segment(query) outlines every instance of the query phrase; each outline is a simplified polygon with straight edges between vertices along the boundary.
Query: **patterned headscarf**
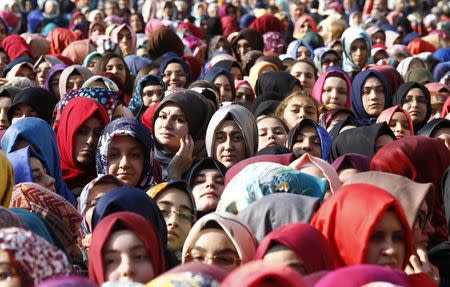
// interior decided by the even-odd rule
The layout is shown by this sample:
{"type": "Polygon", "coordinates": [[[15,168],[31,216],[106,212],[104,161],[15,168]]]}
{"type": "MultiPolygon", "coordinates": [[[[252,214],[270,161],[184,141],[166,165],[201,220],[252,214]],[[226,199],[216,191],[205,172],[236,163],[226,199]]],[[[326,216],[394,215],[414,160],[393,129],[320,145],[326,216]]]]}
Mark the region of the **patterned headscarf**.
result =
{"type": "Polygon", "coordinates": [[[10,228],[0,229],[0,249],[7,252],[11,260],[21,279],[21,286],[26,287],[35,286],[45,279],[57,275],[67,275],[71,272],[71,267],[67,258],[63,252],[43,239],[31,232],[20,228],[10,228]]]}
{"type": "Polygon", "coordinates": [[[137,117],[145,112],[146,108],[144,107],[143,98],[143,90],[146,86],[151,85],[159,85],[162,87],[163,91],[166,89],[166,85],[158,75],[145,75],[137,82],[132,99],[131,100],[128,107],[131,111],[135,117],[137,117]]]}

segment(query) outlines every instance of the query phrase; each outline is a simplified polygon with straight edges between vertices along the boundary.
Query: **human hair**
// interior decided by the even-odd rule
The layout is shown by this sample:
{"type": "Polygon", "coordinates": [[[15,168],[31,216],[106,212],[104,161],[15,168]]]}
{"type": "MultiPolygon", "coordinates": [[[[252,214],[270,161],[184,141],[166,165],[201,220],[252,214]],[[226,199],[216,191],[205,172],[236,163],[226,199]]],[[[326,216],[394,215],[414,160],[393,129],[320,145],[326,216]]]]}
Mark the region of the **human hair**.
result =
{"type": "MultiPolygon", "coordinates": [[[[316,100],[315,100],[310,96],[308,92],[301,90],[302,91],[297,91],[291,94],[283,100],[280,103],[277,107],[274,114],[276,118],[277,117],[284,120],[283,115],[285,110],[287,106],[291,101],[293,99],[299,97],[303,98],[308,99],[313,103],[316,109],[317,113],[318,116],[319,114],[319,105],[316,100]]],[[[318,120],[317,118],[316,121],[318,120]]]]}
{"type": "Polygon", "coordinates": [[[115,53],[110,52],[106,52],[100,60],[96,63],[96,67],[95,68],[96,74],[104,72],[107,72],[106,67],[108,63],[111,59],[117,58],[121,60],[124,66],[124,67],[126,74],[126,78],[124,83],[121,83],[125,86],[125,91],[123,91],[129,95],[131,95],[133,91],[133,79],[129,69],[126,63],[123,58],[119,55],[115,53]]]}
{"type": "Polygon", "coordinates": [[[261,120],[269,118],[273,118],[277,120],[281,123],[287,134],[288,134],[290,129],[289,128],[288,126],[282,118],[278,116],[274,115],[264,115],[257,118],[256,123],[260,122],[261,120]]]}
{"type": "Polygon", "coordinates": [[[316,81],[318,77],[318,71],[316,66],[312,62],[307,60],[299,59],[300,60],[296,60],[293,64],[288,67],[287,72],[288,70],[289,74],[293,66],[299,63],[304,63],[308,65],[313,68],[314,73],[314,77],[316,81]]]}

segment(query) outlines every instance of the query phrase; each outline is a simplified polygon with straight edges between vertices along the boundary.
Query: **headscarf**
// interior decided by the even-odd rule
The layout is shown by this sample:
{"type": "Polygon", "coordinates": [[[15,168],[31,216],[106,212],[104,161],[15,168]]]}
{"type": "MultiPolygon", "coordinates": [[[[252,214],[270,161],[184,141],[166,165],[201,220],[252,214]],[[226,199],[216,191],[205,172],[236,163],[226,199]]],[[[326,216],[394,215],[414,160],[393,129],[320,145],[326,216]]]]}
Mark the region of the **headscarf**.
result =
{"type": "Polygon", "coordinates": [[[375,70],[381,73],[384,77],[384,78],[387,82],[389,87],[389,91],[393,92],[397,90],[400,85],[404,83],[404,80],[401,74],[393,67],[389,65],[376,65],[370,67],[371,70],[375,70]]]}
{"type": "Polygon", "coordinates": [[[203,79],[209,81],[210,83],[214,83],[214,81],[218,76],[223,75],[227,78],[230,84],[231,91],[232,95],[232,97],[231,101],[234,101],[236,94],[236,92],[234,84],[234,79],[232,74],[227,70],[223,68],[219,67],[212,67],[203,77],[203,79]]]}
{"type": "Polygon", "coordinates": [[[38,214],[51,226],[52,231],[54,231],[57,237],[68,251],[71,250],[70,258],[77,263],[81,255],[80,250],[75,250],[72,247],[80,243],[82,238],[80,226],[82,218],[76,209],[67,201],[59,195],[35,183],[21,183],[14,186],[10,207],[17,208],[22,208],[38,214]]]}
{"type": "Polygon", "coordinates": [[[151,59],[155,59],[159,57],[168,52],[175,52],[180,58],[184,53],[184,44],[180,38],[175,32],[170,29],[166,27],[160,27],[153,32],[150,36],[147,45],[149,54],[151,59]]]}
{"type": "Polygon", "coordinates": [[[61,97],[62,98],[64,97],[67,91],[67,83],[69,78],[72,74],[77,73],[83,78],[83,81],[85,81],[93,75],[89,69],[80,65],[73,65],[64,69],[60,77],[59,84],[59,89],[61,97]]]}
{"type": "Polygon", "coordinates": [[[388,209],[393,208],[405,232],[405,260],[401,263],[404,269],[413,250],[412,233],[402,207],[396,199],[384,190],[375,186],[366,184],[352,184],[341,187],[338,192],[324,202],[315,215],[312,221],[312,226],[318,229],[328,239],[332,246],[334,253],[334,266],[337,268],[348,265],[363,264],[366,256],[368,244],[374,228],[388,209]],[[349,237],[348,234],[359,234],[355,237],[349,237]]]}
{"type": "Polygon", "coordinates": [[[312,96],[315,100],[323,105],[322,96],[325,82],[327,78],[332,77],[342,78],[345,80],[347,87],[347,98],[345,106],[346,109],[350,109],[351,99],[351,92],[352,86],[351,81],[347,74],[343,71],[339,69],[332,69],[334,70],[329,70],[325,72],[321,75],[319,76],[314,85],[312,92],[312,96]]]}
{"type": "Polygon", "coordinates": [[[5,52],[8,56],[11,62],[23,56],[24,53],[30,53],[29,47],[25,40],[26,39],[24,39],[18,35],[14,34],[13,34],[4,38],[2,42],[2,47],[5,52]]]}
{"type": "Polygon", "coordinates": [[[281,33],[285,32],[284,29],[284,24],[277,18],[271,14],[266,14],[262,16],[253,21],[249,27],[247,28],[251,28],[256,30],[263,34],[270,32],[277,32],[281,33]]]}
{"type": "Polygon", "coordinates": [[[9,205],[12,193],[14,182],[14,172],[13,167],[5,155],[1,150],[0,152],[0,172],[2,180],[0,182],[0,205],[5,207],[9,207],[9,205]]]}
{"type": "Polygon", "coordinates": [[[343,155],[350,153],[356,153],[372,158],[375,154],[377,152],[375,144],[378,137],[385,135],[390,136],[393,140],[397,140],[395,136],[389,127],[385,122],[381,122],[383,123],[373,124],[369,126],[364,126],[346,130],[339,134],[334,140],[331,147],[331,159],[334,160],[343,155]]]}
{"type": "Polygon", "coordinates": [[[16,216],[20,221],[20,222],[13,225],[7,227],[18,227],[26,229],[31,231],[35,234],[41,237],[51,244],[58,246],[63,252],[65,249],[64,245],[59,241],[51,227],[47,221],[43,219],[43,217],[38,214],[28,210],[21,208],[9,208],[8,211],[12,214],[16,216]]]}
{"type": "Polygon", "coordinates": [[[87,278],[79,276],[71,275],[67,276],[53,276],[49,279],[44,281],[38,285],[36,286],[39,287],[98,287],[98,285],[91,281],[87,278]]]}
{"type": "Polygon", "coordinates": [[[59,59],[55,57],[47,55],[43,55],[39,57],[34,64],[34,68],[36,69],[41,63],[46,62],[52,67],[57,64],[62,64],[63,62],[59,59]]]}
{"type": "Polygon", "coordinates": [[[292,168],[277,163],[267,162],[259,162],[248,165],[244,168],[229,181],[222,194],[219,202],[216,211],[221,212],[228,212],[237,214],[246,207],[257,200],[267,195],[280,192],[299,194],[316,197],[322,199],[325,193],[327,186],[327,180],[303,173],[292,168]],[[250,180],[249,174],[252,175],[250,180]]]}
{"type": "Polygon", "coordinates": [[[418,38],[417,38],[408,43],[407,47],[411,55],[417,55],[423,52],[434,52],[436,51],[436,47],[430,43],[422,39],[418,38]]]}
{"type": "Polygon", "coordinates": [[[154,161],[153,148],[153,141],[149,132],[141,122],[131,119],[120,118],[109,123],[103,130],[98,143],[96,157],[96,164],[97,174],[108,174],[108,153],[109,145],[111,144],[115,137],[122,136],[128,136],[136,140],[141,143],[144,149],[144,161],[143,174],[142,174],[137,187],[145,189],[154,183],[154,174],[153,165],[154,161]]]}
{"type": "Polygon", "coordinates": [[[81,65],[86,57],[95,50],[94,45],[91,44],[91,40],[89,39],[82,39],[84,40],[79,40],[72,42],[63,50],[61,54],[66,57],[72,60],[74,64],[79,65],[81,65]]]}
{"type": "Polygon", "coordinates": [[[421,123],[417,124],[414,125],[414,130],[417,131],[427,123],[429,118],[430,118],[432,109],[431,106],[430,92],[429,91],[425,86],[419,83],[415,82],[407,82],[399,86],[392,99],[392,104],[395,105],[400,105],[400,107],[403,103],[403,100],[406,96],[409,91],[414,88],[419,88],[423,93],[427,102],[426,105],[426,109],[427,109],[425,118],[424,119],[421,123]]]}
{"type": "Polygon", "coordinates": [[[410,136],[414,136],[414,130],[413,123],[410,116],[408,112],[398,105],[397,105],[383,111],[378,117],[376,123],[381,123],[385,122],[389,125],[391,120],[393,116],[396,112],[400,112],[404,114],[408,122],[410,136]]]}
{"type": "Polygon", "coordinates": [[[2,139],[2,150],[7,153],[14,151],[16,146],[19,141],[23,140],[29,143],[35,150],[38,154],[42,156],[47,164],[49,175],[55,179],[55,185],[57,193],[74,205],[76,201],[74,196],[67,187],[62,177],[62,170],[60,164],[60,156],[54,133],[50,126],[44,121],[40,119],[32,117],[29,117],[18,121],[8,128],[2,139]]]}
{"type": "MultiPolygon", "coordinates": [[[[30,69],[35,76],[36,72],[33,66],[31,58],[25,58],[21,57],[21,58],[16,59],[16,61],[11,63],[5,68],[4,72],[6,75],[6,79],[10,82],[15,82],[17,76],[18,78],[22,77],[18,75],[18,73],[21,68],[25,67],[30,69]]],[[[27,85],[27,87],[31,86],[33,87],[37,85],[36,79],[33,81],[27,78],[26,79],[30,81],[28,82],[31,83],[27,85]]],[[[19,88],[23,88],[20,85],[19,88]]]]}
{"type": "Polygon", "coordinates": [[[215,140],[215,134],[217,129],[220,125],[226,118],[231,116],[233,120],[241,130],[244,138],[246,154],[246,157],[250,157],[254,155],[257,150],[258,141],[257,128],[256,121],[252,113],[246,108],[240,105],[236,104],[232,104],[223,107],[216,111],[213,115],[208,124],[206,132],[205,143],[207,153],[209,157],[213,157],[214,153],[213,149],[215,140]]]}
{"type": "Polygon", "coordinates": [[[170,287],[180,286],[189,287],[203,286],[214,287],[219,287],[220,282],[211,277],[206,274],[190,272],[170,273],[168,272],[154,279],[145,285],[145,287],[157,287],[161,286],[170,287]]]}
{"type": "Polygon", "coordinates": [[[329,54],[333,54],[334,55],[340,59],[342,58],[342,55],[340,54],[335,50],[331,48],[327,47],[321,47],[314,50],[314,64],[316,67],[320,76],[322,74],[327,71],[322,70],[322,63],[323,57],[329,54]]]}
{"type": "Polygon", "coordinates": [[[251,67],[249,72],[248,81],[250,82],[252,89],[254,88],[259,77],[262,73],[262,70],[269,67],[273,69],[273,71],[278,71],[278,67],[274,64],[270,62],[264,61],[262,61],[257,63],[251,67]]]}
{"type": "MultiPolygon", "coordinates": [[[[47,74],[46,80],[44,86],[45,89],[51,92],[51,83],[52,79],[58,72],[62,72],[64,69],[68,67],[68,65],[64,64],[55,64],[55,65],[51,67],[47,74]]],[[[56,99],[56,95],[53,95],[55,99],[56,99]]],[[[63,96],[65,95],[61,95],[61,97],[63,96]]]]}
{"type": "Polygon", "coordinates": [[[124,57],[124,60],[128,67],[133,77],[135,77],[144,66],[150,64],[151,62],[152,61],[147,58],[134,55],[128,55],[124,57]]]}
{"type": "Polygon", "coordinates": [[[405,77],[407,73],[410,69],[410,65],[413,60],[415,61],[419,61],[423,63],[424,63],[422,59],[417,56],[412,56],[404,59],[398,64],[396,70],[400,73],[402,77],[405,77]]]}
{"type": "Polygon", "coordinates": [[[381,83],[384,88],[384,96],[385,100],[384,109],[390,108],[392,100],[391,98],[392,93],[386,80],[382,73],[372,69],[368,69],[357,74],[353,80],[352,84],[351,97],[351,111],[355,114],[357,122],[364,125],[370,124],[376,121],[365,111],[363,104],[362,97],[362,91],[364,84],[369,77],[376,77],[381,83]]]}
{"type": "Polygon", "coordinates": [[[288,142],[287,147],[292,151],[297,137],[300,131],[306,126],[310,126],[314,127],[320,140],[321,150],[321,159],[328,160],[330,153],[330,149],[333,141],[331,137],[325,129],[314,121],[310,119],[306,118],[301,121],[289,131],[288,138],[288,142]]]}
{"type": "Polygon", "coordinates": [[[287,97],[291,92],[292,88],[296,85],[301,86],[299,80],[287,72],[283,71],[275,71],[273,72],[268,72],[260,75],[257,80],[254,88],[257,98],[265,92],[269,92],[270,91],[279,93],[283,99],[287,97]]]}
{"type": "Polygon", "coordinates": [[[236,48],[237,42],[241,39],[246,39],[249,43],[251,50],[256,50],[263,51],[264,47],[264,43],[262,34],[258,31],[254,29],[250,28],[246,28],[241,30],[236,37],[232,40],[231,45],[234,52],[235,56],[238,61],[238,62],[242,61],[238,55],[236,48]]]}
{"type": "Polygon", "coordinates": [[[135,87],[133,96],[128,107],[131,111],[135,117],[139,118],[144,112],[148,108],[144,106],[143,99],[143,90],[146,86],[153,85],[158,85],[162,87],[163,91],[166,89],[166,85],[158,75],[145,75],[138,81],[135,87]]]}
{"type": "Polygon", "coordinates": [[[416,68],[406,72],[408,73],[404,76],[404,80],[407,82],[416,82],[424,85],[433,81],[433,77],[430,71],[426,68],[416,68]]]}
{"type": "Polygon", "coordinates": [[[70,101],[63,110],[59,124],[58,132],[56,134],[56,138],[61,158],[61,163],[63,178],[69,187],[72,188],[83,186],[86,184],[96,176],[95,168],[93,166],[89,168],[81,167],[77,162],[76,156],[77,134],[79,130],[87,121],[93,117],[98,118],[102,127],[106,126],[109,122],[109,118],[107,113],[103,107],[98,102],[94,100],[82,97],[78,97],[70,101]]]}
{"type": "Polygon", "coordinates": [[[438,119],[434,119],[423,126],[417,133],[417,135],[425,136],[429,137],[433,137],[433,135],[438,129],[443,128],[450,128],[450,120],[443,118],[436,118],[438,119]]]}
{"type": "Polygon", "coordinates": [[[58,27],[54,29],[48,34],[46,38],[50,43],[50,47],[49,54],[52,55],[62,54],[63,50],[71,43],[77,40],[80,40],[80,36],[77,32],[71,31],[65,28],[58,27]]]}
{"type": "Polygon", "coordinates": [[[0,249],[6,251],[10,258],[13,266],[20,278],[21,286],[28,287],[35,286],[45,279],[57,275],[68,275],[71,271],[71,266],[65,254],[55,246],[51,244],[29,231],[19,228],[10,228],[0,229],[0,249]]]}
{"type": "Polygon", "coordinates": [[[125,24],[122,24],[113,29],[111,33],[111,38],[112,42],[118,45],[120,40],[119,37],[119,33],[123,30],[125,29],[128,30],[131,36],[131,49],[130,54],[135,54],[136,52],[136,48],[137,38],[136,34],[133,30],[129,25],[124,23],[125,24]]]}
{"type": "Polygon", "coordinates": [[[362,28],[356,27],[348,27],[344,32],[341,37],[342,41],[343,51],[343,68],[345,72],[349,72],[360,71],[363,67],[372,62],[372,57],[371,59],[370,53],[372,46],[372,42],[370,37],[362,28]],[[368,59],[362,66],[358,66],[353,62],[350,51],[351,45],[356,39],[360,39],[364,40],[367,46],[368,59]]]}
{"type": "Polygon", "coordinates": [[[296,20],[294,25],[293,36],[298,39],[299,38],[300,38],[303,36],[300,31],[301,30],[301,26],[306,22],[308,22],[310,24],[312,32],[318,32],[317,26],[316,22],[314,18],[308,14],[304,13],[296,20]]]}
{"type": "Polygon", "coordinates": [[[89,250],[89,279],[99,284],[106,282],[105,273],[106,273],[105,264],[103,258],[103,250],[113,233],[119,230],[128,230],[135,234],[143,243],[151,261],[155,277],[164,272],[165,270],[165,258],[164,258],[162,241],[155,226],[142,216],[131,212],[116,212],[104,218],[96,227],[93,233],[91,243],[89,250]]]}
{"type": "Polygon", "coordinates": [[[272,231],[261,241],[255,255],[255,259],[263,259],[271,247],[275,244],[280,244],[292,250],[296,255],[300,263],[305,266],[305,271],[309,274],[321,271],[334,269],[333,255],[333,251],[330,244],[318,230],[308,224],[302,223],[290,223],[272,231]]]}
{"type": "Polygon", "coordinates": [[[233,244],[238,254],[242,264],[253,260],[257,244],[256,240],[250,228],[238,217],[232,214],[226,213],[221,213],[213,212],[204,216],[193,225],[184,243],[182,251],[182,263],[185,263],[185,257],[197,240],[198,234],[204,229],[208,222],[216,222],[227,235],[233,244]]]}
{"type": "Polygon", "coordinates": [[[251,227],[256,238],[260,242],[270,232],[288,224],[298,222],[309,223],[313,216],[320,206],[320,199],[313,197],[304,195],[287,193],[273,193],[275,194],[270,194],[252,203],[241,211],[238,216],[251,227]]]}
{"type": "Polygon", "coordinates": [[[14,184],[25,182],[33,182],[33,178],[30,161],[30,158],[33,157],[37,158],[42,164],[45,169],[48,170],[47,162],[30,146],[11,152],[6,155],[14,170],[14,184]]]}
{"type": "MultiPolygon", "coordinates": [[[[82,88],[92,88],[97,87],[95,83],[96,82],[101,82],[106,86],[105,90],[116,92],[120,92],[120,90],[117,84],[111,79],[105,76],[97,75],[95,75],[86,80],[82,86],[82,88]]],[[[71,93],[69,91],[66,95],[66,97],[68,93],[71,93]]]]}
{"type": "Polygon", "coordinates": [[[181,65],[186,76],[186,87],[191,82],[191,78],[190,71],[188,64],[182,58],[177,56],[172,53],[170,53],[162,57],[162,60],[160,64],[159,69],[160,74],[163,74],[165,70],[170,63],[177,63],[181,65]]]}
{"type": "Polygon", "coordinates": [[[292,42],[288,45],[286,54],[292,58],[292,59],[297,60],[298,56],[298,49],[301,45],[302,46],[306,47],[309,51],[311,60],[313,61],[315,56],[313,47],[312,47],[307,43],[303,40],[297,40],[292,42]]]}
{"type": "Polygon", "coordinates": [[[100,52],[94,51],[90,53],[84,58],[82,65],[87,68],[89,65],[89,64],[94,57],[100,57],[103,55],[100,52]]]}
{"type": "Polygon", "coordinates": [[[11,209],[0,206],[0,229],[4,228],[13,227],[18,227],[22,228],[27,229],[28,227],[25,221],[11,210],[11,209]]]}
{"type": "Polygon", "coordinates": [[[51,123],[51,117],[52,113],[55,103],[54,99],[50,92],[42,88],[36,87],[32,88],[26,88],[17,93],[13,99],[12,103],[8,111],[8,119],[11,123],[13,117],[14,111],[19,105],[24,104],[29,106],[39,115],[36,117],[43,119],[49,124],[51,123]]]}
{"type": "Polygon", "coordinates": [[[268,32],[264,34],[263,33],[264,44],[265,42],[264,51],[265,55],[271,54],[278,55],[283,51],[286,49],[286,42],[283,34],[279,32],[268,32]]]}

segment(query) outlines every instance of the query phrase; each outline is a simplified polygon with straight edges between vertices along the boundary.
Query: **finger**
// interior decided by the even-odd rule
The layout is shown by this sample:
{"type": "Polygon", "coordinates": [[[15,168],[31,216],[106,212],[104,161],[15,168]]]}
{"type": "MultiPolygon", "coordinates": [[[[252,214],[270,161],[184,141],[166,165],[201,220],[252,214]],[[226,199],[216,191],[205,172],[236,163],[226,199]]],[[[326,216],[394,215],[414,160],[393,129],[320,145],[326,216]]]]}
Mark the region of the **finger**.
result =
{"type": "Polygon", "coordinates": [[[411,265],[416,273],[422,271],[422,265],[419,259],[416,255],[413,255],[410,257],[410,261],[411,265]]]}
{"type": "Polygon", "coordinates": [[[429,260],[426,252],[422,248],[418,248],[417,251],[417,253],[419,257],[421,262],[429,264],[429,260]]]}
{"type": "Polygon", "coordinates": [[[404,271],[405,271],[405,273],[409,275],[414,274],[414,270],[413,269],[410,265],[407,265],[404,271]]]}

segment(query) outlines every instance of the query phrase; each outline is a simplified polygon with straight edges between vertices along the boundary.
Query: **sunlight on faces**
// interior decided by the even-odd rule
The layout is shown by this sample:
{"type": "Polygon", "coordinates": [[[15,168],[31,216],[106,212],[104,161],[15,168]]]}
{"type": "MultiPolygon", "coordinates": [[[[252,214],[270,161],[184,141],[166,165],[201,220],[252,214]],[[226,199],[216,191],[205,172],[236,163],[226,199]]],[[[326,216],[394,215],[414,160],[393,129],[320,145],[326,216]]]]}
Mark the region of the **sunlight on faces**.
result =
{"type": "Polygon", "coordinates": [[[286,142],[287,142],[288,134],[283,124],[279,119],[272,117],[267,117],[262,119],[257,122],[259,139],[258,144],[258,150],[262,149],[269,146],[278,145],[285,146],[286,142]]]}
{"type": "Polygon", "coordinates": [[[56,193],[55,183],[55,179],[49,175],[47,170],[44,166],[40,160],[34,157],[30,157],[30,167],[32,174],[34,184],[35,183],[50,190],[51,191],[56,193]]]}
{"type": "Polygon", "coordinates": [[[296,63],[291,67],[290,74],[299,80],[301,85],[303,89],[307,91],[312,92],[313,87],[316,80],[315,78],[315,74],[314,70],[312,66],[306,63],[301,62],[297,62],[299,63],[296,63]]]}
{"type": "Polygon", "coordinates": [[[124,281],[146,283],[155,277],[150,253],[146,248],[143,242],[130,230],[120,230],[112,233],[109,238],[102,252],[103,262],[105,273],[105,277],[106,281],[124,281]]]}
{"type": "Polygon", "coordinates": [[[438,138],[444,140],[445,144],[450,151],[450,128],[448,127],[443,127],[434,131],[432,137],[434,138],[438,138]]]}
{"type": "Polygon", "coordinates": [[[129,186],[137,186],[143,173],[144,165],[144,159],[145,153],[143,145],[137,140],[129,136],[118,136],[114,138],[109,146],[107,155],[108,159],[108,173],[113,175],[120,179],[129,186]]]}
{"type": "Polygon", "coordinates": [[[228,101],[232,101],[232,90],[231,85],[234,83],[230,83],[229,79],[224,75],[222,74],[215,78],[213,84],[219,89],[220,93],[220,101],[223,102],[228,101]]]}
{"type": "Polygon", "coordinates": [[[183,88],[186,84],[187,80],[185,72],[182,65],[181,64],[176,62],[172,62],[167,65],[165,70],[163,72],[163,80],[166,85],[168,90],[179,88],[183,88]]]}
{"type": "Polygon", "coordinates": [[[10,125],[10,123],[8,119],[8,111],[12,103],[11,99],[7,97],[0,97],[0,130],[4,130],[8,128],[10,125]]]}
{"type": "Polygon", "coordinates": [[[29,117],[37,117],[39,116],[37,112],[33,110],[33,108],[27,104],[21,103],[14,107],[14,109],[12,119],[12,124],[13,124],[18,120],[22,118],[29,117]]]}
{"type": "Polygon", "coordinates": [[[430,212],[429,207],[425,199],[421,205],[417,215],[416,220],[412,229],[412,233],[415,250],[420,248],[424,250],[428,250],[429,241],[430,237],[435,231],[431,223],[430,212]]]}
{"type": "Polygon", "coordinates": [[[241,60],[245,54],[252,49],[251,48],[249,41],[248,43],[248,40],[241,38],[243,39],[239,39],[236,44],[236,50],[240,58],[241,60]]]}
{"type": "Polygon", "coordinates": [[[47,61],[43,61],[35,68],[37,80],[40,87],[44,87],[44,86],[49,69],[50,71],[51,65],[47,61]]]}
{"type": "Polygon", "coordinates": [[[398,139],[403,138],[409,136],[411,136],[409,128],[409,122],[404,112],[398,111],[393,114],[389,123],[389,126],[392,131],[396,137],[398,139]]]}
{"type": "Polygon", "coordinates": [[[345,80],[341,78],[333,76],[331,76],[325,79],[323,88],[322,97],[322,101],[324,105],[331,104],[340,107],[345,108],[347,101],[347,97],[348,91],[347,84],[345,80]]]}
{"type": "Polygon", "coordinates": [[[305,46],[299,46],[297,50],[297,59],[295,60],[302,60],[311,61],[311,53],[309,49],[305,46]]]}
{"type": "Polygon", "coordinates": [[[402,107],[408,111],[414,124],[418,124],[422,123],[425,119],[427,112],[427,100],[423,91],[419,88],[413,88],[408,91],[406,95],[402,100],[402,107]]]}
{"type": "Polygon", "coordinates": [[[22,286],[20,276],[18,275],[13,263],[8,253],[4,250],[0,248],[0,285],[3,287],[20,287],[22,286]]]}
{"type": "Polygon", "coordinates": [[[165,220],[167,228],[168,246],[169,251],[176,252],[181,250],[193,223],[193,213],[191,200],[185,192],[173,187],[169,187],[159,195],[156,197],[156,202],[165,220]],[[174,210],[180,213],[172,213],[174,210]]]}
{"type": "Polygon", "coordinates": [[[343,169],[338,172],[340,181],[343,183],[348,180],[351,176],[358,173],[359,171],[357,169],[351,167],[343,169]]]}
{"type": "Polygon", "coordinates": [[[80,89],[84,83],[84,80],[82,76],[80,75],[73,75],[73,74],[69,76],[66,85],[66,90],[67,92],[71,90],[73,90],[80,89]]]}
{"type": "Polygon", "coordinates": [[[144,106],[148,107],[154,103],[161,101],[164,95],[164,91],[162,86],[158,85],[148,85],[143,88],[142,93],[142,98],[144,105],[144,106]]]}
{"type": "Polygon", "coordinates": [[[188,134],[189,130],[188,123],[184,113],[179,107],[173,104],[169,103],[160,110],[160,111],[155,121],[154,129],[154,133],[155,137],[165,150],[173,153],[177,152],[180,147],[180,139],[184,138],[188,134]]]}
{"type": "Polygon", "coordinates": [[[386,211],[380,220],[375,226],[369,238],[364,263],[371,264],[380,265],[382,266],[401,270],[404,262],[406,259],[405,235],[405,231],[396,213],[392,211],[386,211]]]}
{"type": "Polygon", "coordinates": [[[384,87],[379,79],[375,77],[368,77],[364,83],[362,87],[362,91],[361,91],[363,107],[367,114],[373,117],[377,117],[384,109],[385,103],[384,87]]]}
{"type": "Polygon", "coordinates": [[[366,64],[369,56],[369,53],[368,48],[366,42],[362,39],[357,39],[351,43],[350,48],[350,55],[353,63],[357,66],[361,68],[366,64]]]}
{"type": "Polygon", "coordinates": [[[314,121],[318,121],[318,112],[315,104],[313,99],[309,97],[305,96],[294,97],[290,99],[283,112],[283,118],[290,130],[298,123],[303,119],[308,118],[314,121]]]}
{"type": "Polygon", "coordinates": [[[121,80],[123,84],[126,84],[126,77],[127,79],[125,63],[122,59],[118,57],[115,57],[110,59],[107,63],[105,68],[106,72],[109,72],[114,74],[118,76],[121,80]]]}
{"type": "Polygon", "coordinates": [[[307,153],[320,158],[322,153],[321,148],[321,143],[320,138],[317,131],[315,127],[308,125],[304,125],[300,130],[294,140],[293,147],[293,152],[296,158],[298,158],[304,154],[307,153]]]}
{"type": "Polygon", "coordinates": [[[212,169],[206,169],[198,172],[195,176],[193,180],[192,188],[192,192],[198,211],[207,211],[216,210],[218,202],[223,192],[224,188],[224,177],[220,174],[218,170],[212,169]]]}
{"type": "Polygon", "coordinates": [[[232,120],[224,120],[218,127],[215,132],[213,146],[212,150],[215,159],[216,159],[228,168],[240,161],[246,158],[246,149],[245,142],[243,134],[241,130],[236,123],[232,120]]]}
{"type": "Polygon", "coordinates": [[[96,117],[91,117],[76,131],[75,142],[75,149],[74,154],[77,163],[85,167],[92,165],[95,161],[95,154],[100,135],[104,126],[100,120],[96,117]]]}
{"type": "Polygon", "coordinates": [[[268,251],[264,256],[263,261],[271,266],[278,267],[290,266],[289,267],[293,268],[302,274],[307,274],[302,262],[298,258],[295,252],[289,248],[277,243],[275,246],[268,250],[268,251]]]}

